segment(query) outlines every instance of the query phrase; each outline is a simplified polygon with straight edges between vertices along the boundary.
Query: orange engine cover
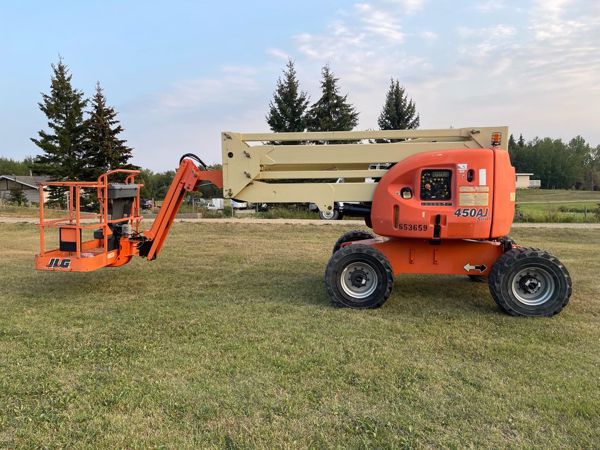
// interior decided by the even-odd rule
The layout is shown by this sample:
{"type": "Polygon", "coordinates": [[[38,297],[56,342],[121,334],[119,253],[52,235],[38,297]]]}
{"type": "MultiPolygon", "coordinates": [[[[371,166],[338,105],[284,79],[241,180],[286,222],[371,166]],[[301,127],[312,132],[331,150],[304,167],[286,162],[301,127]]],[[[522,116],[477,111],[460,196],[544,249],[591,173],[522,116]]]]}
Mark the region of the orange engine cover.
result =
{"type": "Polygon", "coordinates": [[[489,239],[507,235],[513,220],[515,200],[515,172],[510,163],[508,152],[500,148],[437,151],[415,155],[397,163],[382,177],[374,193],[371,214],[372,227],[375,233],[385,236],[396,237],[438,239],[489,239]]]}

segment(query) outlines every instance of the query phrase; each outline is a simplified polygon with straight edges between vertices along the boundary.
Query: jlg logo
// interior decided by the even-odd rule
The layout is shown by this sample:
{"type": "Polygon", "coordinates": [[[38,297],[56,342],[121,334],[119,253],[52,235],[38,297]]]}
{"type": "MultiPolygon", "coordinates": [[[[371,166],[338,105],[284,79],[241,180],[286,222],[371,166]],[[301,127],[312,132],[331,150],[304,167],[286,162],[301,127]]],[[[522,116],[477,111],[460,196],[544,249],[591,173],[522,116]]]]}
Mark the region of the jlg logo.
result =
{"type": "Polygon", "coordinates": [[[55,268],[66,269],[70,267],[71,260],[69,259],[51,258],[53,259],[50,259],[48,264],[47,267],[50,268],[55,268]]]}

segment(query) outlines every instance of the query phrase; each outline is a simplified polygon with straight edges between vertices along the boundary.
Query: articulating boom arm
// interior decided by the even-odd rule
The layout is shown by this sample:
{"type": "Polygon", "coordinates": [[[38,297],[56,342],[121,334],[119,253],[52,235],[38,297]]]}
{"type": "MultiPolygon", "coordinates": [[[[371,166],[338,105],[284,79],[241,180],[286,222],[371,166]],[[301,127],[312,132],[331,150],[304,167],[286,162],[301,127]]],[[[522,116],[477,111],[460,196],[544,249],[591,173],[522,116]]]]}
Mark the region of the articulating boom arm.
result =
{"type": "Polygon", "coordinates": [[[447,129],[436,129],[334,132],[267,133],[242,133],[222,132],[222,151],[224,190],[224,197],[256,203],[314,203],[322,211],[333,210],[335,202],[372,202],[377,183],[366,181],[383,177],[392,165],[417,154],[437,151],[482,149],[492,146],[495,134],[502,137],[496,146],[507,150],[508,127],[499,126],[447,129]]]}
{"type": "Polygon", "coordinates": [[[190,154],[186,154],[181,159],[179,167],[158,214],[149,230],[145,231],[144,236],[148,239],[140,244],[139,255],[145,257],[149,260],[155,259],[158,255],[162,247],[186,193],[196,190],[200,183],[207,181],[222,189],[223,185],[222,170],[206,170],[206,165],[198,158],[190,154]],[[204,168],[202,171],[190,158],[194,157],[204,168]]]}

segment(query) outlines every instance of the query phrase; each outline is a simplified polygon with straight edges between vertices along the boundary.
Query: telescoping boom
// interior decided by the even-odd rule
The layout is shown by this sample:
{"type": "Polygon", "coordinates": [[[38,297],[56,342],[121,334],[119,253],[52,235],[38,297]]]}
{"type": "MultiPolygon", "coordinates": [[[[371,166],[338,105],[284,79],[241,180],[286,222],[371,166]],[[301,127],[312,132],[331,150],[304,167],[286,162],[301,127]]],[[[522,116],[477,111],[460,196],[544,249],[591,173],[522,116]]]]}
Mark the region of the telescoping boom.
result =
{"type": "Polygon", "coordinates": [[[222,189],[226,198],[258,203],[314,203],[322,212],[333,212],[343,207],[345,214],[363,217],[373,233],[361,230],[346,233],[336,243],[325,273],[327,291],[335,304],[358,308],[378,307],[390,296],[394,276],[404,273],[467,275],[473,279],[487,279],[493,298],[503,310],[513,315],[546,316],[558,313],[568,302],[571,292],[571,280],[567,270],[555,257],[544,251],[519,246],[508,237],[515,210],[515,174],[506,147],[508,127],[472,127],[454,129],[350,132],[288,133],[222,133],[222,170],[209,170],[199,158],[190,154],[184,155],[160,210],[150,229],[141,231],[140,185],[134,180],[139,171],[115,170],[103,175],[95,182],[51,182],[40,186],[40,253],[35,257],[38,270],[81,272],[124,265],[136,254],[151,260],[158,256],[185,195],[207,181],[222,189]],[[67,189],[69,202],[68,217],[48,220],[44,215],[44,191],[51,186],[67,189]],[[81,213],[81,196],[95,190],[100,209],[94,213],[81,213]],[[45,231],[49,228],[58,228],[59,247],[50,251],[45,248],[45,231]],[[111,179],[119,176],[126,179],[119,184],[111,179]]]}

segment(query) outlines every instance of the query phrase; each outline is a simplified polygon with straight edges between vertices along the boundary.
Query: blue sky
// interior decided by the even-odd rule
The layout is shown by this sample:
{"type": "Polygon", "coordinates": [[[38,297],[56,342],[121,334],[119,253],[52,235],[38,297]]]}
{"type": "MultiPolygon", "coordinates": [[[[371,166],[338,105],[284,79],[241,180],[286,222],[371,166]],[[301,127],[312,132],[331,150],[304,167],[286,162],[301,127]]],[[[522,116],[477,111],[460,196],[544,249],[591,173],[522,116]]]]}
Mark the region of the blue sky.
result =
{"type": "Polygon", "coordinates": [[[316,101],[321,65],[328,64],[341,81],[341,87],[360,112],[360,129],[374,128],[390,77],[398,77],[418,106],[423,128],[498,125],[508,124],[515,134],[569,138],[579,134],[595,145],[600,144],[600,6],[597,0],[473,1],[428,0],[203,2],[197,1],[33,1],[5,2],[0,3],[0,62],[0,155],[16,158],[37,154],[37,148],[28,140],[46,123],[37,106],[41,92],[49,91],[50,65],[62,55],[73,75],[73,85],[91,95],[96,81],[100,81],[110,104],[118,109],[128,142],[134,147],[134,162],[157,171],[175,167],[180,153],[195,152],[212,162],[220,162],[220,131],[266,131],[265,116],[270,95],[287,57],[294,58],[302,86],[316,101]]]}

